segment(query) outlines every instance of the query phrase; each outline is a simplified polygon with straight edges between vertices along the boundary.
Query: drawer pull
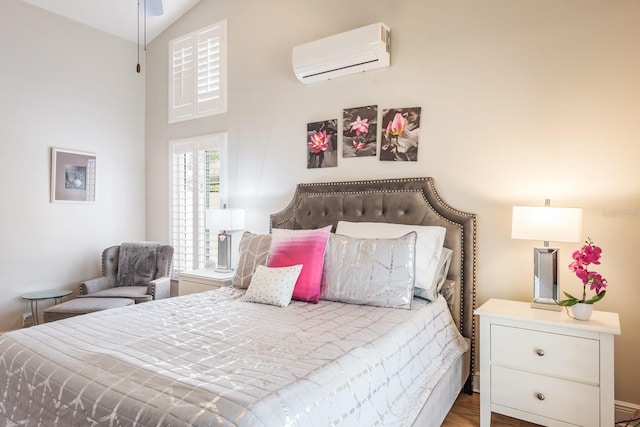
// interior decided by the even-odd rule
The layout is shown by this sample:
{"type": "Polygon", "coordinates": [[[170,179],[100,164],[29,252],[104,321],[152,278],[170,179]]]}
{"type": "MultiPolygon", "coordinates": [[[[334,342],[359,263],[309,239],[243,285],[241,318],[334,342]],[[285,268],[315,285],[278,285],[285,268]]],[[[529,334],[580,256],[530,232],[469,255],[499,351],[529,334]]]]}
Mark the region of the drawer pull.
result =
{"type": "Polygon", "coordinates": [[[543,349],[537,349],[536,352],[537,355],[541,357],[545,355],[545,353],[543,349]]]}
{"type": "Polygon", "coordinates": [[[541,393],[537,393],[536,395],[537,399],[541,401],[545,400],[545,395],[541,393]]]}

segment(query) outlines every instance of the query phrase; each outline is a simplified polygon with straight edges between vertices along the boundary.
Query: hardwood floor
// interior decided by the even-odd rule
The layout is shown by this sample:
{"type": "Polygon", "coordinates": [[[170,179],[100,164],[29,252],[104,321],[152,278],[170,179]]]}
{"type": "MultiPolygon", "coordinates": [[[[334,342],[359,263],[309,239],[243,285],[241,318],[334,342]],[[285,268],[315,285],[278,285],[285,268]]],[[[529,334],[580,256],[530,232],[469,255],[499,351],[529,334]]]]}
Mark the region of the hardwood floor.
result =
{"type": "MultiPolygon", "coordinates": [[[[457,399],[452,409],[443,422],[442,427],[454,427],[479,426],[480,400],[478,392],[471,395],[461,393],[457,399]]],[[[491,420],[491,427],[534,427],[539,425],[522,421],[498,414],[493,413],[491,420]]]]}

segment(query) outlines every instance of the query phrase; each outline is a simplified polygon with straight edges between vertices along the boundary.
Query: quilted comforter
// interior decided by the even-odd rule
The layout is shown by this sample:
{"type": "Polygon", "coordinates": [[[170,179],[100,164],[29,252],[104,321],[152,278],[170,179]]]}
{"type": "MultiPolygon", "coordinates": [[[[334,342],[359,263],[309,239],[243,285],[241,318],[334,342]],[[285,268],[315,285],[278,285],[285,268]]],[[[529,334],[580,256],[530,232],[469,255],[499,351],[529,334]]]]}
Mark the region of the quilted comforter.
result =
{"type": "Polygon", "coordinates": [[[224,288],[214,291],[162,300],[80,316],[0,335],[0,425],[201,426],[285,426],[372,425],[390,426],[410,424],[440,378],[467,348],[467,344],[458,333],[443,298],[433,303],[415,300],[410,311],[323,301],[318,304],[295,302],[285,308],[241,302],[242,290],[224,288]]]}

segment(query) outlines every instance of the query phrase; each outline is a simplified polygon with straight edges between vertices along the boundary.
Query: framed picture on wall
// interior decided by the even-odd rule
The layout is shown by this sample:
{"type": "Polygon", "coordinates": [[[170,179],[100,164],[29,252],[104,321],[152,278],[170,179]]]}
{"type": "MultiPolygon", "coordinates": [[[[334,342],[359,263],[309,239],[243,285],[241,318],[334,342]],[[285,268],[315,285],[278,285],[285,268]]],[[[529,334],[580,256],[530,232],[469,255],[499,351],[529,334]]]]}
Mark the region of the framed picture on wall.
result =
{"type": "Polygon", "coordinates": [[[96,154],[62,149],[58,148],[52,148],[51,159],[51,202],[59,202],[90,203],[95,202],[96,192],[96,154]]]}
{"type": "Polygon", "coordinates": [[[319,122],[307,123],[307,169],[318,168],[337,167],[337,119],[332,119],[319,122]]]}
{"type": "Polygon", "coordinates": [[[421,107],[412,107],[410,108],[404,108],[384,109],[382,116],[381,141],[381,146],[380,161],[417,161],[419,140],[421,111],[421,107]]]}
{"type": "Polygon", "coordinates": [[[363,107],[343,109],[343,157],[353,157],[376,156],[377,136],[377,118],[378,112],[377,105],[373,105],[363,107]]]}

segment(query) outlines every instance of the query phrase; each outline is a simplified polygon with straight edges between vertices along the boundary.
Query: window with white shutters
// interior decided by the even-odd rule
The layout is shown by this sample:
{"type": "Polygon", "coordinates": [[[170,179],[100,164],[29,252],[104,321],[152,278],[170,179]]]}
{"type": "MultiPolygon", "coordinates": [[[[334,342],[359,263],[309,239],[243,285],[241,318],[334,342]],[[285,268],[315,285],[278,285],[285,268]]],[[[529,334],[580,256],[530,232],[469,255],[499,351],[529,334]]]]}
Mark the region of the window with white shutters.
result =
{"type": "Polygon", "coordinates": [[[171,123],[223,113],[227,112],[226,43],[226,19],[213,25],[173,40],[169,44],[169,123],[171,123]]]}
{"type": "Polygon", "coordinates": [[[205,224],[205,209],[221,207],[224,193],[225,179],[226,133],[222,133],[171,142],[171,243],[174,248],[174,272],[202,268],[208,260],[217,260],[217,244],[216,231],[207,230],[205,224]]]}

